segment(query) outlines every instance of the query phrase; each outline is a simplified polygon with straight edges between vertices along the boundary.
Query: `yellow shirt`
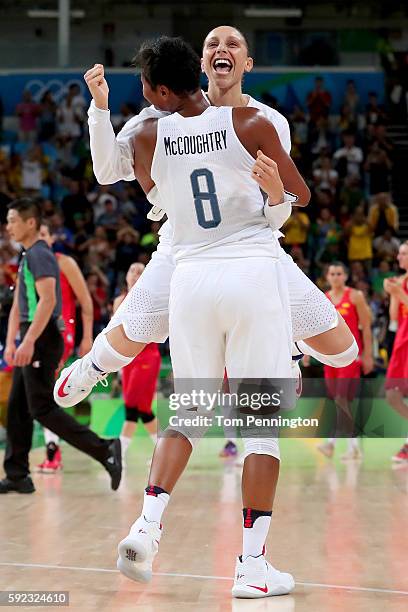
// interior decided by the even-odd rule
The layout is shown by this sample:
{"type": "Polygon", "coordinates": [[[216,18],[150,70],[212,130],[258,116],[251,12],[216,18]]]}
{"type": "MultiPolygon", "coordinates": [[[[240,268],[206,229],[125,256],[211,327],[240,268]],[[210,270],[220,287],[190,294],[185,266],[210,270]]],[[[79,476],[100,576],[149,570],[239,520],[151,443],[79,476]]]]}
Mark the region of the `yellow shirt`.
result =
{"type": "Polygon", "coordinates": [[[361,260],[372,259],[373,255],[372,248],[372,233],[369,224],[364,224],[362,225],[355,225],[351,226],[351,229],[348,247],[348,259],[352,261],[355,260],[361,260]]]}
{"type": "Polygon", "coordinates": [[[284,243],[290,245],[300,244],[304,244],[307,240],[308,230],[310,225],[310,221],[306,213],[300,212],[299,213],[290,217],[289,218],[283,227],[283,233],[285,234],[284,243]]]}

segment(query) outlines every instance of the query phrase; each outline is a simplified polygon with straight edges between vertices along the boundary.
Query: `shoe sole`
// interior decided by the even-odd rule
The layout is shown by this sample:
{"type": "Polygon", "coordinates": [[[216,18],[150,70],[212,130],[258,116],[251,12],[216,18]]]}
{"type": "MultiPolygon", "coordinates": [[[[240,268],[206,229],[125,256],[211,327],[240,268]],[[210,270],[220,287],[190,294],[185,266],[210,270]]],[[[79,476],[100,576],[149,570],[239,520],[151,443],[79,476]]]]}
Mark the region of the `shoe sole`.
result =
{"type": "Polygon", "coordinates": [[[146,549],[141,543],[136,540],[126,538],[118,544],[118,553],[117,568],[120,572],[133,581],[146,583],[150,581],[152,577],[152,572],[151,568],[147,567],[146,556],[146,549]],[[130,552],[134,560],[130,561],[127,557],[130,552]]]}
{"type": "Polygon", "coordinates": [[[290,594],[293,590],[294,586],[290,589],[282,585],[278,585],[271,589],[266,593],[244,585],[237,585],[232,588],[232,597],[237,598],[253,599],[264,598],[274,596],[278,596],[290,594]]]}
{"type": "Polygon", "coordinates": [[[43,468],[39,470],[41,473],[48,474],[53,474],[57,473],[63,469],[62,466],[55,469],[45,468],[43,468]]]}

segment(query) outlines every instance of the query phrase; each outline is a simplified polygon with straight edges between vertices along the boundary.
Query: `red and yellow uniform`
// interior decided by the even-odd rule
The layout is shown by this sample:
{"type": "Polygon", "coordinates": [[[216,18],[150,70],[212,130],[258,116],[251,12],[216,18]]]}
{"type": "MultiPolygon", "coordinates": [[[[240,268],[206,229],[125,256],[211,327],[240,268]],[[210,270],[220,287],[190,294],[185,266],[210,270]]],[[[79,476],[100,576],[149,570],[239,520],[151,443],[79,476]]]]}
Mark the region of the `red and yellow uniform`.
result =
{"type": "MultiPolygon", "coordinates": [[[[358,386],[358,381],[361,376],[361,361],[360,356],[353,362],[349,365],[342,368],[335,368],[324,365],[324,375],[329,393],[333,397],[339,396],[345,397],[351,401],[355,396],[358,386]]],[[[346,287],[342,297],[338,304],[335,305],[336,309],[342,316],[354,337],[358,345],[360,355],[363,347],[361,333],[359,327],[359,319],[357,309],[351,300],[351,288],[346,287]]],[[[332,301],[328,291],[325,295],[332,301]]]]}
{"type": "Polygon", "coordinates": [[[137,410],[143,421],[147,422],[153,418],[152,409],[152,404],[157,384],[160,368],[161,358],[157,343],[150,343],[144,349],[131,363],[122,369],[122,383],[123,395],[126,409],[132,409],[137,410]]]}
{"type": "MultiPolygon", "coordinates": [[[[60,267],[60,279],[62,303],[62,309],[61,316],[64,323],[63,339],[64,341],[64,353],[62,359],[64,364],[72,354],[75,346],[75,336],[76,324],[75,320],[76,316],[76,300],[75,295],[67,278],[61,270],[60,267]]],[[[57,261],[61,256],[61,254],[56,253],[57,261]]]]}
{"type": "MultiPolygon", "coordinates": [[[[385,388],[390,389],[397,388],[405,393],[408,393],[408,306],[400,301],[398,313],[398,328],[395,339],[391,357],[386,374],[386,381],[385,388]]],[[[408,279],[406,279],[402,286],[405,293],[408,294],[408,279]]]]}

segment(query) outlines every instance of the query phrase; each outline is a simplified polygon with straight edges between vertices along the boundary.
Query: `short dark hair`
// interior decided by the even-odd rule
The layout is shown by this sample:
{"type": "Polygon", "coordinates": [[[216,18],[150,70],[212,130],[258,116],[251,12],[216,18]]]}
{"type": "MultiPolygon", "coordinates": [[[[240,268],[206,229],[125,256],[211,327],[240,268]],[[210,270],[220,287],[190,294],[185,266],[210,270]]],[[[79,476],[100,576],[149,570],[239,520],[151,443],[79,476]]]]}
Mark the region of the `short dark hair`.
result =
{"type": "Polygon", "coordinates": [[[172,37],[163,36],[157,39],[143,43],[141,47],[133,61],[135,65],[139,66],[144,77],[154,90],[160,85],[164,85],[177,95],[187,95],[193,93],[199,89],[200,85],[201,63],[200,58],[191,46],[180,37],[172,37]]]}
{"type": "Polygon", "coordinates": [[[16,210],[22,218],[26,221],[31,218],[34,218],[36,222],[36,227],[39,231],[41,224],[42,218],[42,214],[41,209],[39,203],[35,200],[31,198],[20,198],[11,202],[8,206],[8,210],[16,210]]]}
{"type": "Polygon", "coordinates": [[[348,268],[347,267],[343,262],[339,261],[334,261],[330,263],[327,269],[327,272],[330,268],[331,267],[341,267],[343,270],[346,276],[348,276],[349,272],[348,268]]]}

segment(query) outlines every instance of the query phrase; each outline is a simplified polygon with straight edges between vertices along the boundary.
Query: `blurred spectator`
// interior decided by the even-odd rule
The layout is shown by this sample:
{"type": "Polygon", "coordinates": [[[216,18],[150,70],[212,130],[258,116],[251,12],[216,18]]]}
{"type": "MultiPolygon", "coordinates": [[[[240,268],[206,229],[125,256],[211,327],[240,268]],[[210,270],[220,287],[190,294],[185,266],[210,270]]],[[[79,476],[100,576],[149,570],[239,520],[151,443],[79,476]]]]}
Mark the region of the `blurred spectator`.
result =
{"type": "Polygon", "coordinates": [[[300,211],[299,207],[294,207],[291,215],[284,225],[283,231],[285,235],[283,240],[285,245],[289,247],[296,245],[301,246],[304,253],[308,237],[308,232],[310,225],[310,220],[307,214],[300,211]]]}
{"type": "Polygon", "coordinates": [[[376,237],[373,242],[374,255],[377,262],[382,261],[394,263],[399,250],[400,242],[397,238],[393,236],[393,232],[391,228],[387,228],[384,232],[384,234],[376,237]]]}
{"type": "Polygon", "coordinates": [[[121,130],[127,121],[137,114],[137,110],[134,104],[130,103],[131,102],[126,102],[121,105],[120,110],[120,115],[114,123],[115,131],[118,132],[121,130]]]}
{"type": "Polygon", "coordinates": [[[127,272],[131,264],[138,261],[138,258],[142,251],[140,244],[140,233],[130,227],[122,229],[118,232],[117,237],[118,241],[116,247],[115,261],[114,264],[117,275],[117,285],[121,285],[124,281],[127,272]]]}
{"type": "Polygon", "coordinates": [[[118,227],[119,219],[118,213],[115,206],[114,199],[107,196],[104,200],[104,212],[97,217],[95,221],[96,225],[104,227],[108,232],[115,232],[118,227]]]}
{"type": "Polygon", "coordinates": [[[337,165],[337,169],[341,178],[345,178],[347,176],[360,176],[361,169],[361,165],[363,161],[363,152],[361,148],[355,145],[355,133],[346,131],[342,133],[343,146],[334,152],[334,159],[337,165]]]}
{"type": "Polygon", "coordinates": [[[39,133],[38,138],[40,142],[50,141],[56,135],[56,120],[57,106],[53,98],[51,91],[46,91],[41,98],[39,128],[39,133]]]}
{"type": "Polygon", "coordinates": [[[398,209],[391,201],[389,193],[384,192],[382,193],[377,193],[369,210],[369,223],[375,235],[379,235],[383,234],[385,230],[389,228],[396,232],[399,230],[399,220],[398,209]]]}
{"type": "Polygon", "coordinates": [[[365,171],[368,173],[369,183],[369,191],[370,195],[389,191],[390,183],[390,172],[392,165],[391,161],[384,149],[380,148],[378,141],[374,141],[370,147],[364,166],[365,171]]]}
{"type": "Polygon", "coordinates": [[[373,126],[377,124],[386,120],[386,114],[383,106],[378,104],[378,97],[376,92],[368,92],[369,100],[365,110],[366,126],[373,126]]]}
{"type": "Polygon", "coordinates": [[[338,123],[338,127],[341,133],[342,132],[346,131],[354,133],[357,129],[357,116],[354,110],[347,104],[342,104],[340,111],[340,115],[338,123]]]}
{"type": "Polygon", "coordinates": [[[332,150],[334,143],[334,136],[329,128],[329,123],[327,117],[319,117],[316,122],[310,124],[308,146],[314,155],[318,155],[321,151],[332,150]]]}
{"type": "Polygon", "coordinates": [[[93,330],[94,336],[99,334],[107,323],[109,317],[107,305],[108,303],[108,292],[109,282],[107,278],[97,266],[93,266],[86,278],[86,282],[91,295],[93,304],[94,320],[93,330]]]}
{"type": "Polygon", "coordinates": [[[62,217],[60,213],[55,213],[51,218],[51,232],[54,239],[53,248],[54,251],[66,254],[71,254],[74,245],[73,232],[68,228],[64,226],[64,222],[62,217]]]}
{"type": "Polygon", "coordinates": [[[61,207],[65,220],[65,224],[69,229],[74,230],[75,228],[74,218],[76,214],[81,213],[88,222],[92,217],[92,212],[89,201],[85,194],[82,191],[79,181],[75,180],[68,180],[69,192],[62,200],[61,207]]]}
{"type": "Polygon", "coordinates": [[[315,88],[307,94],[307,105],[310,115],[311,122],[316,123],[320,117],[326,118],[329,114],[332,101],[332,96],[324,87],[324,82],[322,77],[315,77],[315,88]]]}
{"type": "Polygon", "coordinates": [[[346,88],[344,97],[343,104],[348,106],[351,111],[356,118],[359,107],[360,97],[357,91],[356,86],[354,80],[347,80],[346,88]]]}
{"type": "Polygon", "coordinates": [[[321,160],[321,165],[313,171],[313,177],[316,190],[330,190],[334,194],[336,190],[338,179],[338,172],[333,169],[331,159],[327,154],[321,160]]]}
{"type": "Polygon", "coordinates": [[[323,248],[327,241],[333,239],[339,240],[341,236],[341,231],[339,226],[329,208],[322,208],[315,222],[312,227],[312,233],[314,240],[315,247],[319,250],[323,248]]]}
{"type": "Polygon", "coordinates": [[[339,201],[340,205],[345,207],[348,216],[354,212],[356,208],[364,203],[364,192],[362,191],[359,176],[351,175],[344,180],[343,186],[340,192],[339,197],[339,201]]]}
{"type": "Polygon", "coordinates": [[[27,154],[23,156],[21,167],[21,186],[23,190],[30,193],[30,195],[39,195],[42,188],[43,182],[46,176],[45,161],[44,157],[42,153],[41,147],[37,145],[28,150],[27,154]]]}
{"type": "Polygon", "coordinates": [[[57,110],[58,139],[63,147],[71,143],[80,137],[83,132],[83,125],[85,118],[84,107],[76,87],[71,85],[65,98],[60,104],[57,110]]]}
{"type": "Polygon", "coordinates": [[[31,91],[25,90],[22,95],[22,101],[16,106],[16,113],[19,118],[19,139],[23,142],[34,142],[36,138],[37,134],[36,130],[37,126],[37,119],[41,111],[41,107],[32,100],[31,91]]]}
{"type": "Polygon", "coordinates": [[[368,272],[371,268],[371,264],[373,256],[372,245],[372,238],[373,236],[372,229],[364,213],[363,207],[359,205],[356,209],[349,224],[345,227],[345,232],[348,239],[348,260],[351,262],[357,260],[364,263],[368,272]]]}
{"type": "Polygon", "coordinates": [[[383,286],[384,280],[391,277],[395,276],[395,272],[391,270],[389,262],[387,260],[383,260],[379,262],[378,269],[373,272],[372,281],[372,287],[374,292],[378,294],[384,294],[383,286]]]}

